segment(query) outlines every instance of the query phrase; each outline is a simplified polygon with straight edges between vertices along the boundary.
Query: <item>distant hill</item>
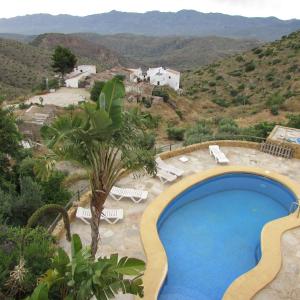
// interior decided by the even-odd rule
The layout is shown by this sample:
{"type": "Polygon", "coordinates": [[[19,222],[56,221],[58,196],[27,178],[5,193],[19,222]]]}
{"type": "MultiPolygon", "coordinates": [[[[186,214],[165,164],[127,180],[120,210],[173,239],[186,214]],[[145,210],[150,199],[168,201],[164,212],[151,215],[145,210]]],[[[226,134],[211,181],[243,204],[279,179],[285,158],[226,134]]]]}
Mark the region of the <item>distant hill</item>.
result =
{"type": "Polygon", "coordinates": [[[31,91],[32,87],[39,83],[47,74],[51,73],[50,66],[50,52],[46,50],[16,41],[4,39],[0,39],[0,95],[10,99],[22,95],[24,96],[31,91]]]}
{"type": "Polygon", "coordinates": [[[195,118],[206,117],[230,117],[236,119],[242,124],[246,125],[260,121],[284,120],[287,114],[300,112],[300,31],[298,31],[282,38],[282,39],[256,48],[241,54],[238,54],[194,71],[185,72],[182,77],[182,85],[185,92],[185,97],[188,102],[193,102],[192,106],[195,118]]]}
{"type": "Polygon", "coordinates": [[[160,65],[174,68],[180,70],[190,69],[212,63],[227,56],[253,48],[261,44],[257,41],[253,40],[232,39],[228,38],[214,37],[152,37],[128,34],[106,35],[101,35],[89,33],[74,34],[88,40],[92,43],[96,43],[112,50],[119,54],[121,64],[127,67],[152,67],[160,65]]]}
{"type": "MultiPolygon", "coordinates": [[[[55,46],[62,45],[71,49],[76,55],[78,60],[78,64],[96,64],[99,70],[107,69],[119,64],[119,58],[114,52],[102,46],[90,42],[79,37],[68,36],[61,34],[40,35],[29,44],[23,41],[30,41],[23,37],[21,42],[14,40],[0,38],[0,96],[4,96],[8,99],[12,99],[19,96],[25,96],[31,93],[33,87],[40,83],[45,76],[54,76],[51,67],[51,57],[55,46]]],[[[16,38],[20,40],[20,36],[9,35],[10,38],[16,38]]]]}
{"type": "Polygon", "coordinates": [[[93,64],[97,65],[98,71],[111,68],[120,65],[120,59],[118,54],[114,51],[109,49],[104,46],[88,40],[78,36],[53,33],[51,34],[46,34],[40,35],[33,40],[30,44],[36,47],[42,48],[53,51],[56,46],[61,45],[65,47],[70,48],[78,58],[80,64],[93,64]]]}
{"type": "Polygon", "coordinates": [[[81,32],[92,32],[100,34],[105,34],[128,33],[155,36],[168,36],[172,35],[181,36],[219,36],[237,38],[250,38],[268,41],[274,40],[293,31],[300,29],[300,20],[294,20],[283,21],[274,17],[264,18],[248,18],[240,16],[233,16],[217,13],[203,13],[191,10],[183,10],[176,13],[153,11],[145,13],[131,13],[114,11],[82,17],[67,15],[59,15],[55,16],[47,14],[41,14],[29,15],[5,19],[0,19],[0,32],[7,33],[13,33],[29,35],[36,35],[48,32],[70,33],[81,32]]]}

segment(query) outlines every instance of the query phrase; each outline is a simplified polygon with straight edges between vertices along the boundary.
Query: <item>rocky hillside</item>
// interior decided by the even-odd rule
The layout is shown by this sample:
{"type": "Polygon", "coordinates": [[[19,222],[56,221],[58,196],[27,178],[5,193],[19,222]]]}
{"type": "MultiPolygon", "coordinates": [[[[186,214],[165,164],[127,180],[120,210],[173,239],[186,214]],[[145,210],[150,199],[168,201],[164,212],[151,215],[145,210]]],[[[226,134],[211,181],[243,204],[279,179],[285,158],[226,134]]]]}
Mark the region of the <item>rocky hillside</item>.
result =
{"type": "Polygon", "coordinates": [[[218,37],[152,37],[137,35],[126,34],[108,35],[101,35],[90,33],[83,33],[74,35],[88,40],[92,43],[96,43],[120,54],[121,64],[127,67],[152,67],[160,65],[174,68],[180,70],[193,69],[197,67],[212,63],[227,56],[240,52],[248,50],[260,44],[259,42],[254,40],[234,39],[218,37]]]}
{"type": "Polygon", "coordinates": [[[182,85],[185,92],[185,97],[193,109],[190,117],[205,117],[226,116],[234,118],[242,125],[246,125],[260,121],[273,120],[279,121],[284,120],[287,114],[300,112],[300,32],[295,32],[277,41],[253,49],[245,53],[236,55],[205,67],[193,71],[185,72],[182,79],[182,85]]]}
{"type": "Polygon", "coordinates": [[[30,44],[34,46],[52,51],[56,46],[61,45],[65,47],[70,48],[75,54],[78,58],[78,64],[96,64],[98,71],[111,68],[120,65],[120,59],[119,55],[112,50],[108,49],[107,48],[92,41],[87,40],[77,36],[61,34],[44,34],[35,38],[30,44]]]}
{"type": "Polygon", "coordinates": [[[32,92],[32,89],[40,83],[44,77],[53,75],[51,68],[51,58],[54,48],[58,45],[62,45],[71,49],[76,54],[79,64],[96,64],[99,71],[119,65],[119,56],[112,51],[104,47],[78,37],[71,36],[60,34],[49,34],[36,37],[30,44],[10,39],[6,39],[0,38],[0,96],[10,100],[19,97],[25,97],[32,92]]]}
{"type": "Polygon", "coordinates": [[[102,34],[128,33],[155,36],[216,36],[239,38],[252,38],[269,41],[273,40],[291,32],[300,29],[300,20],[280,20],[274,17],[264,18],[250,18],[239,16],[233,16],[217,13],[203,13],[192,10],[183,10],[178,12],[164,12],[154,11],[143,13],[131,13],[114,11],[82,17],[67,15],[59,15],[55,16],[47,14],[41,14],[29,15],[5,19],[0,19],[0,32],[5,33],[13,33],[35,35],[50,32],[70,33],[79,32],[92,32],[102,34]]]}
{"type": "Polygon", "coordinates": [[[32,87],[39,83],[43,77],[50,73],[51,73],[50,66],[50,58],[51,54],[49,51],[16,41],[4,39],[0,39],[0,96],[7,98],[13,98],[22,95],[24,96],[31,91],[32,87]]]}

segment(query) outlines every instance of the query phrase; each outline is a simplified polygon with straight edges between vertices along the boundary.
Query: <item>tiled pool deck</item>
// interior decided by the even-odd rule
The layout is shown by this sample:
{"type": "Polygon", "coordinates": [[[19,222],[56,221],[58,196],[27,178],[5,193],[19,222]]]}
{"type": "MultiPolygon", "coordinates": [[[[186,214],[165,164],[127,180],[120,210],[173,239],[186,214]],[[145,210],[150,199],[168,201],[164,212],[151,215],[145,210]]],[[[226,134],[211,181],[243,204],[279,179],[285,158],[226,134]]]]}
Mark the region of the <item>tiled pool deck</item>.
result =
{"type": "MultiPolygon", "coordinates": [[[[122,256],[130,256],[145,259],[143,248],[140,240],[139,229],[140,220],[143,213],[148,204],[152,201],[166,188],[171,185],[167,184],[163,185],[157,178],[152,178],[146,175],[136,179],[131,175],[121,179],[117,185],[121,187],[130,187],[148,190],[149,194],[147,201],[135,205],[131,200],[125,199],[118,202],[112,199],[108,199],[105,207],[112,208],[124,208],[124,218],[125,219],[112,226],[103,221],[100,228],[101,240],[99,246],[98,255],[107,255],[118,252],[122,256]]],[[[255,296],[255,300],[264,299],[271,300],[288,299],[300,299],[300,227],[285,233],[282,238],[282,246],[283,264],[279,273],[275,279],[255,296]]],[[[300,160],[294,159],[290,160],[274,157],[254,149],[234,147],[222,147],[223,151],[230,160],[230,165],[259,167],[270,171],[274,171],[290,178],[297,182],[300,182],[300,160]]],[[[184,155],[189,158],[189,162],[183,163],[176,157],[171,158],[166,161],[169,162],[185,171],[184,176],[190,175],[216,167],[216,163],[209,154],[207,150],[200,150],[184,155]]],[[[72,233],[77,233],[81,236],[83,243],[90,244],[90,227],[79,220],[75,220],[71,225],[72,233]]],[[[65,249],[69,250],[70,246],[66,240],[62,239],[60,243],[65,249]]],[[[134,299],[130,296],[121,296],[120,299],[134,299]]]]}

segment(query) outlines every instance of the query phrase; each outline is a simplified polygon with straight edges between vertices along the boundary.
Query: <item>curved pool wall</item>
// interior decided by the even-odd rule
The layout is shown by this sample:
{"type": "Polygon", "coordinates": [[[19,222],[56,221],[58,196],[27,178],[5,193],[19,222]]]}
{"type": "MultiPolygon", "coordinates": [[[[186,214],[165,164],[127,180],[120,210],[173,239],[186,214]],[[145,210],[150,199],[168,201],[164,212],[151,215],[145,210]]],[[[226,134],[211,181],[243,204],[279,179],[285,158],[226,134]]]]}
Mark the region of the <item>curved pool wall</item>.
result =
{"type": "MultiPolygon", "coordinates": [[[[199,183],[215,177],[221,175],[236,173],[243,173],[259,175],[275,181],[281,184],[293,193],[299,204],[300,196],[300,188],[299,184],[285,176],[275,172],[255,167],[237,166],[222,166],[197,173],[186,177],[167,188],[153,201],[149,204],[142,217],[140,227],[140,234],[147,260],[146,269],[143,277],[144,289],[144,300],[153,300],[157,299],[167,276],[168,270],[168,264],[166,252],[159,237],[157,225],[161,216],[166,209],[178,196],[199,183]]],[[[284,232],[300,226],[299,209],[297,212],[267,223],[263,228],[261,234],[261,258],[259,262],[256,266],[233,281],[223,296],[223,300],[241,300],[250,299],[274,279],[280,270],[282,261],[281,248],[281,237],[284,232]]],[[[260,256],[260,252],[256,255],[260,256]]]]}
{"type": "Polygon", "coordinates": [[[252,174],[242,173],[234,173],[214,177],[199,183],[185,191],[174,199],[166,208],[161,215],[157,224],[158,232],[168,258],[168,274],[159,295],[159,300],[173,299],[188,300],[192,299],[207,300],[221,299],[225,291],[234,280],[257,265],[261,255],[260,242],[260,237],[263,226],[268,222],[288,215],[292,203],[296,201],[295,195],[288,189],[281,184],[268,178],[252,174]]]}

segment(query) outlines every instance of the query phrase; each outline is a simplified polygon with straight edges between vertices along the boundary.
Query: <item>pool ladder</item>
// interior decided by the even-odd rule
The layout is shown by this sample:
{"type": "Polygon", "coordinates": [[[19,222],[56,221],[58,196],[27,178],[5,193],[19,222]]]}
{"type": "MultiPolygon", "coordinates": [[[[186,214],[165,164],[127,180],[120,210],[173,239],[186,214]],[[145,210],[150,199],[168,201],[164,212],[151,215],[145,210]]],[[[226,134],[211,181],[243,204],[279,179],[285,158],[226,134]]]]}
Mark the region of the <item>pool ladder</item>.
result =
{"type": "Polygon", "coordinates": [[[289,214],[294,213],[297,209],[297,218],[299,218],[300,212],[300,207],[299,202],[293,202],[290,207],[289,212],[289,214]]]}

